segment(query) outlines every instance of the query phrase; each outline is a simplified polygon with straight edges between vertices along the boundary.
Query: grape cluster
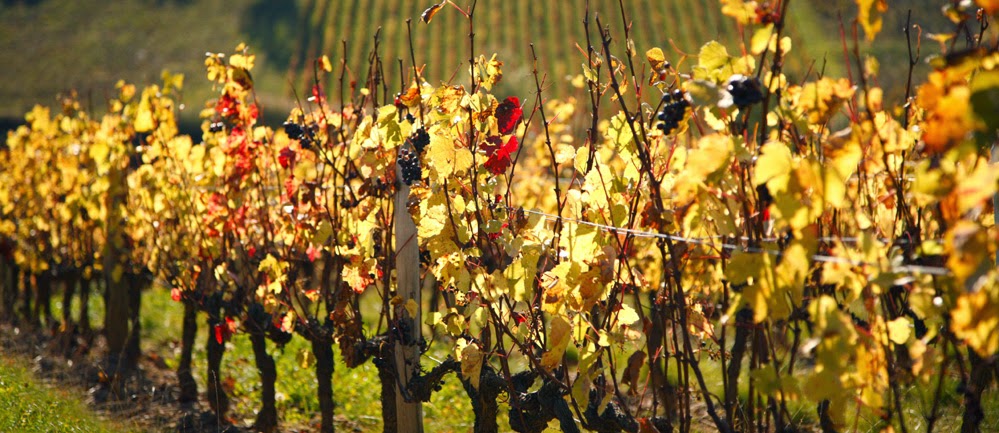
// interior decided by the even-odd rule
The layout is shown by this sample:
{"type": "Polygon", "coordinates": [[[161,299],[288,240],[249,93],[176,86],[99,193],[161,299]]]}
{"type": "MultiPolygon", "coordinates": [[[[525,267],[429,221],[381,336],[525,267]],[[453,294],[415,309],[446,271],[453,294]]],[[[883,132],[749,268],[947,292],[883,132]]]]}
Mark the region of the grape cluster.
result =
{"type": "Polygon", "coordinates": [[[731,96],[732,100],[732,104],[740,108],[744,108],[762,101],[764,96],[762,92],[761,85],[758,79],[754,77],[749,77],[739,74],[735,74],[729,78],[726,90],[731,96]]]}
{"type": "Polygon", "coordinates": [[[419,127],[408,139],[415,149],[416,149],[417,153],[422,154],[427,145],[429,145],[430,141],[430,137],[427,131],[423,127],[419,127]]]}
{"type": "Polygon", "coordinates": [[[680,122],[685,118],[687,109],[690,108],[690,103],[683,91],[676,89],[673,92],[664,94],[663,97],[664,105],[662,110],[656,117],[662,122],[656,125],[659,129],[663,130],[664,134],[670,134],[679,127],[680,122]]]}
{"type": "Polygon", "coordinates": [[[296,123],[288,121],[283,124],[285,131],[289,138],[294,139],[302,139],[305,135],[305,129],[303,125],[296,123]]]}
{"type": "Polygon", "coordinates": [[[420,164],[419,155],[410,150],[409,148],[404,146],[399,149],[397,159],[397,163],[400,169],[403,181],[407,185],[412,185],[412,183],[422,178],[422,170],[420,164]]]}
{"type": "Polygon", "coordinates": [[[285,132],[290,139],[299,140],[304,147],[306,147],[312,143],[312,139],[315,126],[313,125],[306,125],[294,122],[288,121],[283,124],[285,132]]]}

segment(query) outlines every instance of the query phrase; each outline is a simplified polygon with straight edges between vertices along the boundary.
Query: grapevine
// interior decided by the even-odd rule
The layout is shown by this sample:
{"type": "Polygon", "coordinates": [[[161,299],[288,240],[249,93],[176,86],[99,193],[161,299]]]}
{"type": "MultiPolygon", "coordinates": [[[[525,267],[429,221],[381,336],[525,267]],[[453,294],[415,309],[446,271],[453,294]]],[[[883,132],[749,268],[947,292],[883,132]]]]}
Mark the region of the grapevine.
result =
{"type": "MultiPolygon", "coordinates": [[[[66,352],[91,326],[47,311],[55,281],[89,295],[91,280],[102,281],[108,297],[109,395],[123,382],[138,353],[142,285],[164,286],[185,309],[177,374],[183,402],[199,399],[192,357],[198,310],[208,317],[206,400],[220,420],[234,411],[222,381],[227,343],[235,333],[248,334],[261,382],[255,429],[278,431],[275,350],[297,338],[309,342],[300,364],[315,371],[322,432],[334,431],[335,352],[351,370],[370,362],[377,368],[385,429],[399,428],[454,375],[472,402],[476,432],[497,432],[500,409],[515,431],[539,432],[556,423],[564,431],[689,431],[706,422],[719,431],[856,430],[866,416],[879,428],[907,431],[921,415],[933,430],[947,381],[959,382],[965,431],[982,430],[999,344],[999,299],[994,195],[999,181],[994,165],[999,53],[986,30],[998,7],[987,0],[961,23],[983,29],[970,51],[944,51],[899,108],[886,99],[873,69],[845,78],[817,75],[790,77],[781,68],[793,48],[783,32],[789,4],[722,1],[722,12],[736,21],[749,44],[733,48],[709,41],[695,54],[635,50],[623,1],[621,33],[586,9],[586,55],[580,79],[588,102],[549,99],[547,77],[534,68],[535,95],[502,94],[502,61],[475,53],[475,1],[467,9],[448,1],[432,5],[422,16],[427,27],[438,14],[455,13],[466,19],[470,35],[467,77],[435,83],[418,63],[414,49],[397,89],[384,78],[377,38],[360,84],[324,55],[315,60],[309,100],[299,103],[276,129],[264,125],[252,75],[257,58],[243,43],[232,54],[208,53],[205,73],[217,93],[203,107],[200,138],[179,134],[176,115],[185,77],[164,73],[162,83],[142,89],[122,81],[101,118],[84,110],[74,94],[63,97],[59,109],[33,108],[0,153],[0,249],[4,271],[2,320],[56,325],[66,352]],[[906,409],[907,389],[937,388],[920,415],[906,409]],[[341,91],[336,102],[326,84],[338,80],[341,91]]],[[[859,23],[870,38],[876,35],[878,7],[863,2],[859,23]]],[[[74,289],[66,289],[63,310],[70,311],[74,289]]]]}

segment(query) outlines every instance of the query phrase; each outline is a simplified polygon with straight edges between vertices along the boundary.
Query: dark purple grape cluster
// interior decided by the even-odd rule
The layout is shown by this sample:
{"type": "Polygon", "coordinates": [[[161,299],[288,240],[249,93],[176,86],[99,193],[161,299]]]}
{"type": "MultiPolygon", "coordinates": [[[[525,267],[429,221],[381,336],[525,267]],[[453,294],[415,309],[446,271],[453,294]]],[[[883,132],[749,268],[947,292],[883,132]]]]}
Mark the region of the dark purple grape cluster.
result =
{"type": "Polygon", "coordinates": [[[303,147],[307,147],[312,144],[314,135],[316,128],[315,124],[304,124],[288,121],[283,124],[285,132],[290,139],[299,140],[303,147]]]}
{"type": "Polygon", "coordinates": [[[289,138],[299,140],[305,137],[305,127],[300,124],[288,121],[283,124],[284,129],[286,133],[289,138]]]}
{"type": "Polygon", "coordinates": [[[412,185],[412,183],[422,178],[422,170],[420,164],[419,155],[410,150],[409,147],[403,146],[398,150],[397,163],[401,171],[403,181],[407,185],[412,185]]]}
{"type": "Polygon", "coordinates": [[[664,134],[668,135],[678,128],[681,121],[685,118],[687,109],[690,108],[690,103],[683,91],[676,89],[671,92],[663,95],[664,106],[662,110],[656,117],[662,122],[656,125],[659,129],[663,130],[664,134]]]}
{"type": "Polygon", "coordinates": [[[418,154],[422,154],[425,148],[429,145],[430,141],[430,137],[427,131],[423,127],[419,127],[408,139],[408,140],[416,150],[418,154]]]}
{"type": "Polygon", "coordinates": [[[754,77],[748,77],[740,74],[736,74],[729,78],[726,90],[731,96],[733,105],[742,108],[759,103],[764,97],[760,81],[754,77]]]}

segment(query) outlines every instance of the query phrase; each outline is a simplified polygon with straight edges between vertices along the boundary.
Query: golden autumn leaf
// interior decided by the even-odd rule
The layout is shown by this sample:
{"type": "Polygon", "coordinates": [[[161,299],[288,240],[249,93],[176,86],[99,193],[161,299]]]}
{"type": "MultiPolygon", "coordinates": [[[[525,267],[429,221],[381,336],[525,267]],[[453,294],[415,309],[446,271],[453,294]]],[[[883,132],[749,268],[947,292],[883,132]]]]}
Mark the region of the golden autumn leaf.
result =
{"type": "Polygon", "coordinates": [[[321,69],[328,73],[333,71],[332,70],[332,65],[328,56],[324,54],[319,59],[319,64],[321,69]]]}
{"type": "Polygon", "coordinates": [[[882,14],[886,12],[888,7],[886,0],[856,0],[858,7],[858,20],[863,28],[866,36],[869,41],[874,40],[877,34],[881,31],[883,24],[882,14]]]}
{"type": "Polygon", "coordinates": [[[484,360],[484,354],[475,343],[465,345],[460,351],[461,372],[462,377],[470,382],[474,388],[478,389],[480,383],[481,371],[484,360]]]}
{"type": "Polygon", "coordinates": [[[740,24],[744,25],[749,24],[756,19],[756,11],[758,4],[756,1],[733,0],[721,0],[722,7],[721,10],[723,14],[734,19],[740,24]]]}
{"type": "Polygon", "coordinates": [[[912,333],[912,321],[907,317],[900,317],[886,323],[889,339],[896,344],[905,344],[908,340],[912,333]]]}
{"type": "Polygon", "coordinates": [[[471,151],[463,146],[459,145],[454,141],[442,135],[435,134],[431,136],[431,141],[426,151],[426,157],[430,167],[437,175],[439,179],[447,178],[454,174],[461,174],[470,169],[473,161],[471,151]]]}
{"type": "Polygon", "coordinates": [[[952,83],[946,71],[935,71],[929,75],[927,82],[918,88],[916,100],[916,104],[925,110],[924,118],[920,128],[923,132],[922,139],[927,153],[934,154],[943,153],[968,137],[974,128],[971,105],[971,91],[966,83],[959,81],[952,83]]]}
{"type": "Polygon", "coordinates": [[[553,370],[561,364],[564,353],[568,344],[571,339],[571,325],[566,319],[561,316],[554,316],[549,325],[548,332],[548,350],[542,355],[541,365],[548,370],[553,370]]]}
{"type": "Polygon", "coordinates": [[[429,23],[440,10],[446,5],[446,1],[440,3],[432,5],[426,9],[424,11],[421,15],[421,20],[425,23],[429,23]]]}
{"type": "Polygon", "coordinates": [[[996,286],[993,280],[993,284],[987,284],[979,292],[962,294],[957,300],[956,306],[951,312],[951,327],[955,335],[965,340],[970,347],[984,357],[990,356],[999,350],[999,298],[996,293],[996,286]]]}
{"type": "Polygon", "coordinates": [[[664,54],[661,48],[656,47],[649,49],[646,53],[647,61],[648,61],[653,71],[658,71],[664,68],[667,64],[664,54]]]}

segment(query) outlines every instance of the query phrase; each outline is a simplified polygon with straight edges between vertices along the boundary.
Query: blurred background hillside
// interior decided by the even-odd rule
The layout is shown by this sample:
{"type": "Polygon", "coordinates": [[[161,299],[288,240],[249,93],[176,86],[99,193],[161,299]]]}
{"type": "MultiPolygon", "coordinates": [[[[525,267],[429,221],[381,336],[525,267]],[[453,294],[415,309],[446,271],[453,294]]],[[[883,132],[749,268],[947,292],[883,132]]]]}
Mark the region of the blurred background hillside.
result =
{"type": "MultiPolygon", "coordinates": [[[[381,28],[381,52],[390,92],[399,87],[398,58],[409,59],[405,19],[411,18],[417,62],[428,65],[424,73],[431,83],[451,80],[463,84],[468,56],[467,21],[450,6],[441,11],[429,25],[418,20],[430,1],[392,0],[78,0],[2,0],[0,20],[0,131],[22,122],[23,114],[37,103],[52,105],[60,93],[76,89],[89,108],[99,111],[114,92],[114,83],[121,79],[141,85],[157,83],[163,70],[185,74],[183,130],[198,132],[198,113],[212,92],[202,70],[205,52],[229,52],[244,40],[258,56],[254,74],[267,123],[279,123],[295,103],[293,89],[304,95],[312,76],[311,60],[327,53],[336,66],[344,56],[342,40],[347,45],[346,62],[356,80],[362,83],[368,71],[367,58],[376,31],[381,28]]],[[[505,78],[496,93],[529,97],[535,89],[530,74],[530,42],[535,44],[540,58],[539,69],[547,74],[551,98],[575,95],[567,77],[580,73],[586,39],[583,32],[584,0],[479,0],[476,12],[475,54],[496,54],[504,64],[505,78]]],[[[675,64],[681,56],[676,50],[694,54],[705,41],[720,40],[736,53],[741,34],[734,21],[721,14],[718,0],[624,0],[638,53],[659,45],[675,64]]],[[[787,69],[793,80],[801,80],[809,67],[840,77],[845,73],[839,28],[841,16],[849,39],[857,11],[853,0],[793,1],[788,32],[795,42],[787,69]]],[[[908,8],[913,11],[913,22],[924,26],[923,55],[939,52],[937,44],[926,39],[927,33],[951,31],[953,26],[940,13],[941,0],[912,0],[890,3],[882,35],[871,45],[861,35],[861,50],[877,55],[882,66],[882,85],[904,79],[906,67],[905,39],[901,32],[908,8]]],[[[617,0],[591,0],[592,6],[619,41],[623,38],[622,21],[617,0]]],[[[471,0],[457,0],[463,6],[471,0]]]]}

